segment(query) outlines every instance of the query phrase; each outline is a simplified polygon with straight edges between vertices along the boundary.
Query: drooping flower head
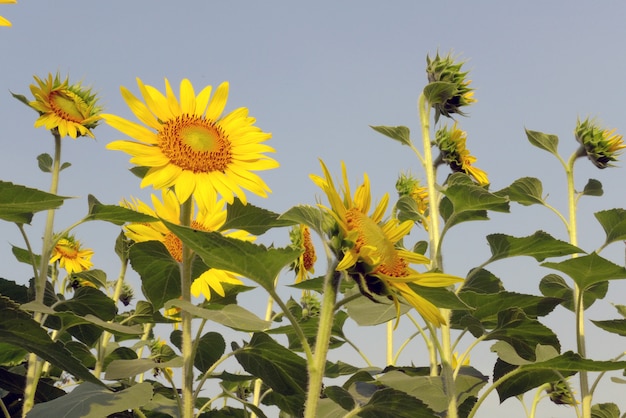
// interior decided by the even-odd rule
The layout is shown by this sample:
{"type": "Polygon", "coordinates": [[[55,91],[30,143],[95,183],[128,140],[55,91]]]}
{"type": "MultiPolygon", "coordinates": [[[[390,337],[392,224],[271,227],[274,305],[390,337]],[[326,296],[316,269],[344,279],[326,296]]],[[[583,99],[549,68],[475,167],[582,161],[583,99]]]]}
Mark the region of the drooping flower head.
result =
{"type": "Polygon", "coordinates": [[[615,129],[611,130],[601,128],[593,121],[588,118],[583,121],[578,120],[575,132],[576,139],[584,150],[584,155],[586,155],[596,167],[602,169],[613,166],[611,162],[616,161],[618,157],[626,146],[623,141],[623,136],[615,133],[615,129]]]}
{"type": "Polygon", "coordinates": [[[264,154],[275,151],[263,142],[271,138],[271,134],[264,132],[254,125],[255,119],[249,116],[247,108],[242,107],[222,116],[228,97],[229,84],[225,82],[219,85],[211,98],[212,86],[207,86],[196,96],[191,82],[184,78],[180,84],[180,100],[176,98],[169,81],[165,78],[165,94],[137,79],[143,102],[122,86],[121,93],[131,110],[142,124],[136,123],[111,114],[102,115],[107,123],[135,140],[119,140],[108,144],[107,148],[126,152],[132,156],[131,163],[149,168],[141,183],[142,187],[151,185],[157,189],[173,187],[180,202],[184,202],[193,194],[200,206],[213,206],[219,195],[231,204],[236,196],[245,204],[247,200],[243,188],[265,198],[270,190],[263,180],[254,172],[278,167],[278,162],[264,154]]]}
{"type": "Polygon", "coordinates": [[[427,187],[423,187],[418,179],[415,178],[409,174],[402,173],[399,177],[396,183],[396,189],[400,198],[407,196],[415,202],[416,208],[421,218],[418,222],[423,225],[424,229],[428,230],[429,218],[427,214],[429,207],[429,200],[427,187]]]}
{"type": "Polygon", "coordinates": [[[466,140],[467,136],[466,132],[457,128],[456,122],[450,130],[446,125],[436,132],[436,143],[441,152],[443,161],[447,163],[453,172],[462,172],[472,177],[480,186],[489,184],[488,176],[486,172],[472,165],[476,161],[476,157],[472,156],[466,146],[466,140]]]}
{"type": "Polygon", "coordinates": [[[336,220],[336,236],[331,240],[336,243],[334,250],[340,260],[336,271],[345,271],[356,280],[362,293],[366,296],[372,298],[371,293],[386,296],[394,302],[399,318],[400,306],[398,295],[402,297],[411,305],[428,321],[437,326],[445,322],[438,309],[430,302],[415,292],[408,284],[413,283],[423,286],[434,287],[444,287],[458,282],[463,279],[442,273],[420,272],[410,267],[410,264],[429,264],[430,260],[425,256],[397,247],[400,240],[409,233],[414,222],[408,221],[400,223],[397,219],[383,220],[389,198],[387,193],[370,214],[371,198],[369,178],[364,174],[364,183],[358,186],[353,197],[350,189],[345,166],[342,162],[343,184],[341,195],[336,188],[325,164],[321,162],[324,177],[311,174],[311,179],[325,192],[331,207],[323,207],[336,220]]]}
{"type": "MultiPolygon", "coordinates": [[[[172,257],[178,262],[182,262],[182,242],[178,237],[169,231],[163,222],[153,222],[149,223],[128,223],[124,228],[127,237],[135,242],[158,241],[163,243],[172,257]]],[[[164,189],[162,193],[162,203],[153,193],[152,202],[154,209],[138,199],[121,202],[123,206],[151,216],[163,219],[175,224],[180,224],[180,204],[175,194],[170,189],[164,189]]],[[[202,274],[193,281],[190,292],[197,298],[202,294],[209,301],[213,291],[223,297],[225,293],[222,283],[238,285],[243,284],[232,272],[212,268],[202,274]]],[[[197,213],[191,224],[192,228],[204,231],[218,231],[226,221],[226,212],[223,201],[215,201],[211,207],[205,207],[197,213]]],[[[250,241],[254,238],[244,231],[234,231],[223,234],[227,236],[250,241]]]]}
{"type": "Polygon", "coordinates": [[[442,58],[439,53],[432,59],[427,55],[427,66],[426,71],[429,83],[446,83],[444,88],[434,89],[438,92],[428,99],[436,112],[435,117],[436,122],[440,115],[448,117],[452,114],[466,115],[461,109],[477,101],[474,96],[474,89],[470,88],[471,80],[465,80],[468,73],[461,70],[465,62],[456,62],[450,54],[442,58]]]}
{"type": "Polygon", "coordinates": [[[84,88],[80,83],[70,84],[67,77],[62,81],[58,73],[53,77],[51,73],[44,80],[34,76],[36,83],[31,85],[30,89],[35,100],[27,103],[41,115],[35,122],[34,127],[44,127],[49,130],[57,130],[61,137],[69,136],[74,139],[80,136],[95,137],[91,131],[96,126],[101,118],[100,114],[101,108],[97,103],[98,99],[90,88],[84,88]]]}
{"type": "Polygon", "coordinates": [[[312,241],[309,227],[305,225],[296,225],[290,232],[290,237],[293,247],[302,250],[303,252],[293,264],[291,267],[296,273],[296,278],[295,282],[298,283],[308,279],[310,273],[314,273],[314,266],[317,259],[315,249],[312,241]]]}
{"type": "Polygon", "coordinates": [[[59,239],[53,248],[50,260],[50,264],[53,264],[58,261],[61,268],[64,268],[68,274],[76,273],[90,269],[94,265],[90,260],[94,253],[93,250],[82,248],[80,241],[76,240],[74,236],[68,235],[59,239]]]}
{"type": "MultiPolygon", "coordinates": [[[[1,16],[0,17],[0,26],[12,26],[11,22],[5,18],[1,16]]],[[[15,4],[16,2],[16,0],[0,0],[0,4],[15,4]]]]}

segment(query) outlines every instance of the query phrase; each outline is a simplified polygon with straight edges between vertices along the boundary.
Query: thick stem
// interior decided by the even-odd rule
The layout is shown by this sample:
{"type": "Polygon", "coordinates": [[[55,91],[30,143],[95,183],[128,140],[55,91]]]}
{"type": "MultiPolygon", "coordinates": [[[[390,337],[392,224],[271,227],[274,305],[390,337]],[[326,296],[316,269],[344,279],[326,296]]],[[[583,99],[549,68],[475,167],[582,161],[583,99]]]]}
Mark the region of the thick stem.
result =
{"type": "Polygon", "coordinates": [[[341,273],[335,271],[337,264],[336,262],[332,262],[326,275],[324,284],[323,297],[319,321],[319,326],[313,356],[313,361],[308,363],[309,382],[306,402],[305,407],[304,418],[317,418],[317,408],[320,397],[329,343],[335,310],[334,310],[339,284],[341,277],[341,273]]]}
{"type": "MultiPolygon", "coordinates": [[[[182,374],[182,397],[183,409],[181,413],[181,418],[193,418],[194,414],[194,407],[193,384],[194,380],[193,369],[193,359],[192,314],[184,310],[181,312],[182,350],[183,363],[182,374]]],[[[191,302],[191,264],[193,253],[183,242],[182,249],[181,278],[181,300],[191,302]]],[[[180,224],[188,227],[191,223],[193,204],[191,196],[186,202],[181,205],[180,224]]]]}
{"type": "MultiPolygon", "coordinates": [[[[53,244],[53,237],[55,209],[48,210],[43,240],[39,271],[35,276],[35,300],[40,303],[43,303],[47,278],[47,271],[53,244]]],[[[24,391],[24,399],[22,413],[23,418],[31,410],[34,405],[34,399],[42,365],[40,360],[35,354],[31,353],[28,357],[28,367],[26,377],[26,383],[24,391]]],[[[61,138],[57,130],[52,130],[55,144],[50,192],[57,195],[59,180],[61,153],[61,138]]],[[[42,324],[43,315],[38,312],[34,314],[34,320],[42,324]]]]}

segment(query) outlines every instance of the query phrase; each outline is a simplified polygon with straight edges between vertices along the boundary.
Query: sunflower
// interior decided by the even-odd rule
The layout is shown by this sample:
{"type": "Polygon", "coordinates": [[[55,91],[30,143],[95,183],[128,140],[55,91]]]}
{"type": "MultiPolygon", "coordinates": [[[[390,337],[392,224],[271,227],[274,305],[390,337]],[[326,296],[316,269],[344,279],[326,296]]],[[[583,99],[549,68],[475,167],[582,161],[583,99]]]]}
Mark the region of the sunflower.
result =
{"type": "Polygon", "coordinates": [[[193,194],[200,206],[213,206],[218,193],[231,204],[236,196],[245,204],[247,200],[243,188],[265,198],[270,190],[261,178],[252,171],[266,170],[278,167],[278,163],[264,154],[275,150],[263,143],[272,136],[254,125],[256,119],[249,117],[247,108],[239,108],[222,116],[227,101],[229,85],[226,81],[218,86],[211,99],[212,86],[207,86],[196,96],[190,80],[183,79],[180,84],[180,101],[176,98],[168,80],[165,79],[166,95],[151,86],[145,85],[137,78],[138,85],[145,104],[123,87],[121,89],[122,95],[132,111],[143,125],[132,122],[111,114],[102,115],[107,123],[137,141],[119,140],[106,145],[108,149],[124,151],[132,156],[131,163],[149,168],[141,183],[142,187],[151,185],[158,189],[173,187],[180,202],[184,202],[193,194]]]}
{"type": "Polygon", "coordinates": [[[427,187],[423,187],[418,179],[414,178],[411,174],[401,174],[396,183],[396,189],[400,198],[407,196],[415,202],[417,212],[421,218],[417,221],[422,224],[425,230],[428,230],[429,219],[430,219],[427,213],[429,206],[429,200],[427,187]]]}
{"type": "Polygon", "coordinates": [[[72,236],[68,235],[58,240],[53,249],[50,261],[50,265],[58,261],[61,268],[63,268],[70,274],[88,270],[94,265],[90,260],[94,253],[91,249],[85,249],[81,248],[81,243],[72,236]]]}
{"type": "Polygon", "coordinates": [[[454,172],[462,172],[474,178],[477,183],[482,186],[489,184],[488,176],[486,172],[472,165],[477,160],[475,156],[472,156],[466,146],[467,133],[457,127],[456,121],[451,130],[446,126],[436,132],[436,141],[437,145],[441,151],[443,161],[447,163],[454,172]]]}
{"type": "MultiPolygon", "coordinates": [[[[12,26],[11,22],[1,16],[0,17],[0,26],[12,26]]],[[[0,0],[0,4],[15,4],[16,2],[16,0],[0,0]]]]}
{"type": "Polygon", "coordinates": [[[311,179],[325,192],[330,204],[330,208],[324,207],[336,221],[337,227],[336,238],[330,241],[341,243],[334,249],[340,259],[337,270],[344,271],[357,280],[362,293],[371,298],[370,291],[387,296],[394,302],[399,318],[400,308],[398,294],[417,310],[426,320],[438,326],[445,322],[437,307],[410,288],[409,283],[431,287],[444,287],[463,280],[457,277],[441,273],[429,272],[422,273],[410,267],[410,264],[429,264],[430,260],[424,256],[398,247],[398,243],[411,229],[413,221],[400,222],[393,218],[383,222],[383,218],[390,197],[386,194],[370,215],[371,198],[369,178],[364,174],[364,182],[356,190],[352,198],[345,166],[342,162],[343,184],[343,197],[339,194],[325,165],[321,162],[324,178],[311,174],[311,179]]]}
{"type": "Polygon", "coordinates": [[[297,249],[301,249],[302,253],[291,267],[296,273],[295,283],[299,283],[309,278],[309,273],[314,273],[314,265],[317,259],[315,249],[311,237],[310,228],[305,225],[299,225],[290,230],[290,238],[292,242],[292,246],[297,249]]]}
{"type": "Polygon", "coordinates": [[[35,99],[27,104],[40,113],[40,117],[35,122],[34,127],[44,127],[49,130],[57,130],[61,137],[69,136],[75,139],[79,136],[95,137],[90,130],[97,126],[100,116],[101,107],[97,106],[97,99],[90,89],[81,87],[81,83],[70,85],[68,78],[62,81],[58,73],[53,77],[50,73],[46,79],[41,79],[36,76],[34,78],[37,84],[33,84],[29,87],[35,99]]]}
{"type": "Polygon", "coordinates": [[[575,132],[575,137],[581,145],[580,155],[586,155],[595,166],[601,169],[613,166],[612,162],[617,161],[617,157],[621,154],[626,146],[623,140],[623,136],[615,133],[615,129],[611,130],[601,128],[596,122],[588,118],[583,121],[578,120],[575,132]]]}
{"type": "MultiPolygon", "coordinates": [[[[127,237],[135,242],[158,241],[163,243],[172,257],[178,262],[182,262],[182,243],[178,237],[169,231],[163,222],[153,222],[149,223],[131,223],[123,227],[127,237]]],[[[162,192],[162,203],[154,194],[151,196],[154,209],[138,199],[134,199],[130,202],[123,201],[122,206],[180,225],[180,204],[174,192],[166,188],[162,192]]],[[[238,285],[243,284],[233,273],[226,271],[212,268],[203,273],[192,282],[191,293],[196,297],[203,295],[210,301],[212,290],[223,297],[225,293],[222,283],[226,283],[238,285]]],[[[192,228],[204,231],[218,231],[226,220],[226,213],[223,202],[220,200],[198,212],[195,218],[191,223],[192,228]]],[[[233,231],[224,235],[239,239],[250,240],[254,238],[244,231],[233,231]]]]}

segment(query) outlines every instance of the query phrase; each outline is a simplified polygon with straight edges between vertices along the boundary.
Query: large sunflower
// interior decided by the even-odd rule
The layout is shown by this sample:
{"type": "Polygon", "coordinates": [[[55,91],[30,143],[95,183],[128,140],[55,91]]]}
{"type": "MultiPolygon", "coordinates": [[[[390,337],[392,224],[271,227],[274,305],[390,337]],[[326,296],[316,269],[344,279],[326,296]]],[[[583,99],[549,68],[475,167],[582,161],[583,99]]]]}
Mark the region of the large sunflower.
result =
{"type": "Polygon", "coordinates": [[[158,189],[173,187],[180,202],[184,202],[193,194],[201,206],[213,206],[218,193],[231,204],[236,196],[245,204],[247,200],[243,188],[265,198],[270,189],[254,171],[276,168],[280,164],[263,154],[275,150],[262,143],[272,136],[254,125],[255,119],[248,116],[248,109],[242,107],[222,116],[227,101],[229,85],[226,81],[218,86],[211,99],[212,86],[207,86],[196,96],[191,82],[184,78],[180,84],[180,102],[176,97],[167,79],[165,79],[166,95],[137,79],[139,89],[145,104],[125,88],[121,88],[122,95],[132,111],[143,125],[110,114],[102,115],[108,124],[137,141],[119,140],[106,145],[110,149],[123,151],[131,155],[131,163],[150,168],[142,181],[141,187],[152,185],[158,189]]]}
{"type": "MultiPolygon", "coordinates": [[[[135,242],[156,241],[162,242],[168,250],[171,256],[178,262],[182,262],[182,243],[178,237],[169,231],[162,222],[152,222],[150,223],[130,223],[124,227],[126,236],[135,242]]],[[[174,193],[170,189],[166,189],[162,191],[162,203],[153,193],[152,202],[154,209],[138,199],[134,199],[130,202],[123,200],[122,205],[126,207],[176,224],[180,224],[180,204],[174,193]]],[[[211,268],[193,281],[190,292],[196,297],[203,295],[209,301],[211,297],[211,290],[222,296],[226,296],[222,283],[239,285],[243,283],[232,273],[227,271],[211,268]]],[[[226,213],[222,199],[198,212],[191,224],[192,228],[205,231],[217,231],[224,223],[226,219],[226,213]]],[[[224,235],[235,238],[246,240],[251,240],[255,238],[244,231],[232,231],[224,235]]]]}
{"type": "Polygon", "coordinates": [[[398,242],[410,231],[414,221],[399,222],[396,218],[382,222],[390,198],[386,194],[370,215],[371,202],[370,183],[367,175],[364,175],[364,182],[356,190],[352,198],[345,166],[342,162],[343,185],[342,196],[338,193],[326,165],[321,161],[324,178],[311,174],[312,180],[326,193],[331,207],[326,209],[333,217],[337,223],[340,248],[334,248],[341,259],[337,267],[337,271],[347,271],[350,276],[360,281],[361,291],[367,293],[363,286],[375,283],[377,287],[382,286],[384,292],[373,292],[389,296],[394,302],[399,316],[400,308],[397,294],[399,294],[422,315],[424,319],[438,326],[445,322],[437,307],[416,293],[407,283],[414,283],[422,286],[435,287],[445,287],[463,280],[460,278],[442,273],[426,272],[422,273],[410,267],[410,264],[427,264],[431,261],[425,256],[397,247],[398,242]]]}
{"type": "MultiPolygon", "coordinates": [[[[1,16],[0,17],[0,26],[12,26],[11,22],[5,18],[1,16]]],[[[15,4],[16,2],[16,0],[0,0],[0,4],[15,4]]]]}

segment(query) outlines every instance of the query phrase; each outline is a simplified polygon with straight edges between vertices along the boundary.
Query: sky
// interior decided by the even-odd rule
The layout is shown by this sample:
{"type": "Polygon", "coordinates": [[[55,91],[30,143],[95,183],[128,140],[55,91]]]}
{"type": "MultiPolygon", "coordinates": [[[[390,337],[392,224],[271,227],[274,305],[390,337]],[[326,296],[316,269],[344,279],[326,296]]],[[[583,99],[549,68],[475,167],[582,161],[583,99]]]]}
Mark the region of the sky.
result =
{"type": "MultiPolygon", "coordinates": [[[[35,1],[19,0],[17,4],[0,5],[0,14],[12,22],[12,28],[0,28],[0,136],[4,150],[0,155],[0,179],[47,191],[50,177],[37,169],[36,155],[53,152],[53,139],[45,129],[34,129],[35,112],[12,98],[10,92],[28,95],[34,77],[58,72],[95,89],[106,112],[133,119],[118,90],[123,85],[138,95],[136,78],[163,90],[165,76],[174,86],[187,77],[197,89],[230,81],[228,111],[245,105],[262,129],[272,133],[270,144],[281,167],[261,174],[273,192],[267,200],[249,195],[250,203],[281,213],[298,204],[315,204],[321,193],[307,176],[320,173],[319,158],[338,176],[344,160],[353,185],[368,173],[375,200],[390,192],[400,172],[409,171],[425,179],[414,156],[403,146],[373,131],[369,125],[404,125],[410,127],[414,141],[420,142],[416,101],[426,82],[425,56],[450,52],[466,62],[478,102],[469,108],[469,117],[458,119],[461,128],[468,132],[467,146],[478,159],[476,166],[488,172],[492,190],[500,190],[522,176],[540,177],[550,204],[566,212],[565,174],[555,157],[527,143],[524,128],[558,135],[564,159],[578,147],[572,135],[577,118],[596,117],[602,125],[626,134],[622,97],[626,96],[625,3],[614,1],[495,2],[341,1],[292,2],[288,1],[158,1],[150,0],[91,2],[77,0],[35,1]]],[[[108,205],[133,196],[146,200],[153,190],[140,188],[126,154],[105,149],[106,144],[124,136],[104,124],[95,129],[95,138],[64,139],[63,159],[73,165],[61,175],[60,195],[73,196],[57,214],[57,226],[65,227],[86,214],[89,192],[108,205]]],[[[540,229],[566,241],[564,225],[545,208],[511,205],[511,214],[493,214],[491,221],[465,224],[452,229],[443,248],[446,271],[460,276],[490,257],[485,235],[498,232],[524,237],[540,229]]],[[[597,248],[605,238],[592,213],[601,210],[626,206],[623,184],[625,164],[601,171],[582,158],[576,164],[576,185],[580,190],[590,177],[603,183],[606,196],[580,200],[579,243],[588,252],[597,248]]],[[[506,260],[490,268],[509,290],[537,294],[539,279],[552,271],[537,267],[533,259],[506,260]]],[[[95,250],[94,263],[114,278],[118,268],[112,248],[119,229],[109,224],[92,224],[76,229],[76,237],[95,250]]],[[[26,283],[31,270],[11,259],[10,245],[24,245],[14,225],[0,223],[0,248],[8,257],[0,265],[0,277],[26,283]]],[[[589,329],[589,356],[608,360],[623,351],[625,342],[601,331],[589,329]]],[[[592,320],[618,318],[611,304],[623,304],[624,283],[611,282],[608,296],[587,313],[592,320]]],[[[545,321],[558,329],[563,349],[574,349],[573,317],[560,307],[545,321]]],[[[367,353],[382,360],[383,343],[371,342],[384,339],[384,327],[370,329],[348,328],[367,343],[367,353]]],[[[493,395],[477,416],[485,418],[505,409],[511,416],[524,416],[518,401],[508,400],[501,406],[493,395]]],[[[626,411],[621,386],[611,383],[597,392],[596,402],[614,402],[626,411]]],[[[495,358],[486,343],[471,360],[486,375],[495,358]]],[[[258,289],[243,304],[262,316],[266,299],[258,289]]],[[[542,416],[570,417],[574,411],[542,402],[542,416]]],[[[602,255],[623,266],[625,249],[615,244],[602,255]]],[[[425,364],[423,349],[416,346],[401,359],[407,363],[425,364]]],[[[34,242],[40,237],[44,216],[38,216],[28,232],[34,242]]],[[[278,246],[289,243],[286,229],[268,238],[278,246]]],[[[425,232],[415,229],[415,239],[425,239],[425,232]]],[[[439,170],[440,183],[448,173],[445,167],[439,170]]]]}

